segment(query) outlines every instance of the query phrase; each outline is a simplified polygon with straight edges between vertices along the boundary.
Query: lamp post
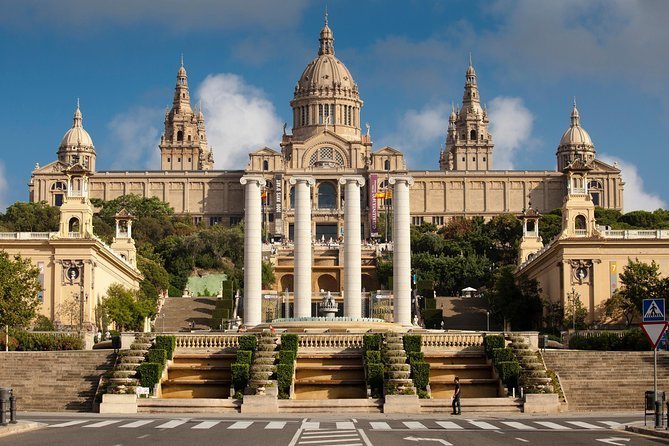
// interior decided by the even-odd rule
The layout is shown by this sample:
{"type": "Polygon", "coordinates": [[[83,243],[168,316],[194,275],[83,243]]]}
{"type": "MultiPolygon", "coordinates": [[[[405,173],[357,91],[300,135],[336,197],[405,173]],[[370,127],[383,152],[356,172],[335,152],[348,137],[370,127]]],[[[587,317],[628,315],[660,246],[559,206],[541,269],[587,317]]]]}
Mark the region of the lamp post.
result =
{"type": "Polygon", "coordinates": [[[571,301],[572,311],[572,328],[574,332],[575,330],[575,318],[576,306],[576,302],[578,298],[578,293],[576,292],[574,287],[572,287],[571,293],[568,294],[568,300],[571,301]]]}
{"type": "Polygon", "coordinates": [[[486,311],[486,331],[490,332],[490,325],[489,320],[490,312],[488,311],[486,311]]]}

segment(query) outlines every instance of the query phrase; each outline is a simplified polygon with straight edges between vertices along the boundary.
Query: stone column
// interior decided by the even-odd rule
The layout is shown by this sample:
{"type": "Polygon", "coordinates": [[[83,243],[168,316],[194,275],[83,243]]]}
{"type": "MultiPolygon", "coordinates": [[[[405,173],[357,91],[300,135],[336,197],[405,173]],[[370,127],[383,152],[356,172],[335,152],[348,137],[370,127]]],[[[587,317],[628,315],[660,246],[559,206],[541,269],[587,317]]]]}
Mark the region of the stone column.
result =
{"type": "Polygon", "coordinates": [[[262,224],[261,201],[261,189],[265,184],[265,179],[259,175],[245,175],[239,180],[245,187],[244,252],[244,324],[250,327],[260,324],[262,320],[262,298],[261,294],[262,286],[261,282],[262,268],[262,224]]]}
{"type": "Polygon", "coordinates": [[[315,185],[314,177],[292,177],[289,182],[294,185],[295,191],[294,256],[294,317],[311,317],[311,302],[312,292],[311,288],[312,270],[312,244],[311,195],[310,187],[315,185]]]}
{"type": "Polygon", "coordinates": [[[393,278],[394,312],[394,322],[407,326],[412,325],[411,316],[411,258],[410,235],[410,205],[409,188],[414,182],[412,177],[406,176],[390,177],[389,182],[393,187],[393,196],[392,200],[393,210],[393,278]]]}
{"type": "Polygon", "coordinates": [[[361,305],[362,301],[361,292],[361,216],[360,189],[366,183],[362,176],[345,176],[339,179],[339,183],[344,185],[345,189],[344,226],[344,313],[345,317],[361,318],[361,305]]]}

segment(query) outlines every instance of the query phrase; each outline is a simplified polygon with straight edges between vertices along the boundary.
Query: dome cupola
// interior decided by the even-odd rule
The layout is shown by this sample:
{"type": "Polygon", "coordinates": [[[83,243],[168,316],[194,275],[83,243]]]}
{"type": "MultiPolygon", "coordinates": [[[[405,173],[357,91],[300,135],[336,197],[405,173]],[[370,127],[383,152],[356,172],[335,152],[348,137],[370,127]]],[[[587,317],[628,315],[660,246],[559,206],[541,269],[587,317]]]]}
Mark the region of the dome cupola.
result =
{"type": "Polygon", "coordinates": [[[73,126],[64,135],[60,143],[57,154],[60,161],[68,165],[80,164],[85,170],[94,171],[96,154],[92,139],[88,132],[83,128],[83,117],[80,108],[79,100],[77,100],[77,106],[73,118],[73,126]]]}
{"type": "Polygon", "coordinates": [[[569,128],[562,135],[557,151],[557,158],[558,170],[561,171],[577,158],[581,158],[585,162],[591,162],[595,157],[595,148],[587,131],[580,126],[580,115],[576,105],[576,101],[574,100],[571,116],[571,123],[569,128]]]}

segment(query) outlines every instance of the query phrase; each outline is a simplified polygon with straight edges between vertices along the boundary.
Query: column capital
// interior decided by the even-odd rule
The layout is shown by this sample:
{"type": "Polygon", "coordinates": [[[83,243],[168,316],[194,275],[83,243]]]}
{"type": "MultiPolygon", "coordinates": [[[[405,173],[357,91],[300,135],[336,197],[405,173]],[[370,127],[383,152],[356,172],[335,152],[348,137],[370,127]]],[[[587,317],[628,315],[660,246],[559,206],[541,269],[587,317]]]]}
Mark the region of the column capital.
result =
{"type": "Polygon", "coordinates": [[[290,178],[289,182],[291,185],[295,185],[299,182],[305,182],[309,186],[313,186],[315,185],[315,181],[314,177],[310,176],[294,176],[290,178]]]}
{"type": "Polygon", "coordinates": [[[413,177],[409,176],[393,176],[395,177],[390,177],[389,182],[389,184],[394,185],[397,183],[405,182],[409,186],[413,185],[414,181],[413,177]]]}
{"type": "Polygon", "coordinates": [[[362,176],[358,175],[346,175],[348,176],[343,176],[339,178],[338,182],[343,185],[349,182],[356,182],[357,186],[361,187],[365,185],[365,180],[362,176]]]}
{"type": "Polygon", "coordinates": [[[260,175],[245,175],[240,178],[240,182],[242,185],[246,185],[247,183],[256,182],[257,182],[260,187],[264,187],[266,185],[266,181],[264,177],[260,175]]]}

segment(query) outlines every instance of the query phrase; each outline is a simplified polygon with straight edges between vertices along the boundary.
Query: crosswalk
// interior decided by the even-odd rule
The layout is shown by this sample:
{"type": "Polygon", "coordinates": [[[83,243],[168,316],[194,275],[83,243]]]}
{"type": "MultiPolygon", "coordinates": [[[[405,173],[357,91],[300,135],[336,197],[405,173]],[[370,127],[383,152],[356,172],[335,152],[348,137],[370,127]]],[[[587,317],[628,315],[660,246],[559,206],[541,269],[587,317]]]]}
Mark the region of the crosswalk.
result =
{"type": "Polygon", "coordinates": [[[45,422],[51,428],[81,428],[88,429],[111,428],[131,429],[142,428],[152,428],[165,430],[178,428],[200,430],[218,429],[235,430],[261,429],[270,430],[296,429],[304,436],[339,434],[358,435],[360,430],[377,431],[423,431],[447,430],[459,431],[470,430],[493,431],[497,430],[512,431],[542,431],[599,430],[615,429],[623,425],[619,421],[603,420],[577,421],[573,420],[503,420],[459,419],[455,421],[434,419],[417,421],[387,420],[383,421],[371,420],[326,421],[304,420],[297,419],[289,420],[241,420],[180,418],[176,419],[92,419],[88,419],[39,421],[45,422]]]}

